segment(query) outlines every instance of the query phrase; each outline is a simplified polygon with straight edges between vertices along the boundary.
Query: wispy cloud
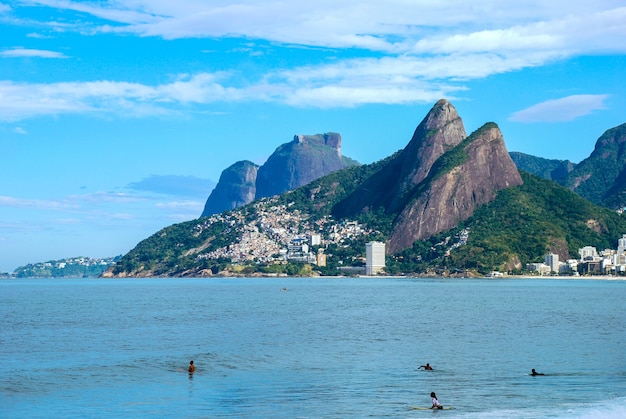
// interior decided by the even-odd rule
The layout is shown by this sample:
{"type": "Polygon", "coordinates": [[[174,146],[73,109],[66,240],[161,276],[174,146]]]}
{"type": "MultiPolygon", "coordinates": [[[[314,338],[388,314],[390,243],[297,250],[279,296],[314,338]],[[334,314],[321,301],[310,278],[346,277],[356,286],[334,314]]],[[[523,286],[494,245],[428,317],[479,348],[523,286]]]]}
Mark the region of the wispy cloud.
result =
{"type": "MultiPolygon", "coordinates": [[[[556,3],[537,0],[504,3],[494,0],[471,2],[450,0],[446,2],[391,0],[383,3],[372,0],[297,2],[272,2],[256,0],[239,0],[235,2],[216,2],[148,0],[105,2],[83,2],[67,0],[33,0],[17,7],[53,8],[76,13],[81,17],[74,30],[83,34],[103,32],[158,37],[165,39],[241,37],[243,47],[250,48],[249,40],[267,40],[276,48],[305,47],[351,52],[328,64],[317,63],[289,69],[267,68],[264,73],[204,72],[180,76],[175,80],[152,85],[111,80],[103,80],[41,84],[0,81],[0,120],[13,121],[39,116],[70,114],[115,114],[127,117],[147,117],[174,114],[185,111],[206,112],[204,105],[240,101],[259,101],[311,107],[349,107],[367,104],[397,104],[428,103],[443,97],[452,99],[465,90],[465,81],[541,65],[578,54],[626,52],[626,9],[620,0],[570,0],[567,15],[556,3]]],[[[63,58],[64,54],[40,50],[15,49],[2,52],[4,56],[31,56],[63,58]]],[[[63,30],[71,30],[66,21],[38,22],[42,27],[64,25],[63,30]]]]}
{"type": "Polygon", "coordinates": [[[85,210],[87,206],[92,207],[111,203],[120,204],[139,202],[146,201],[146,198],[136,195],[118,192],[96,192],[82,195],[70,195],[62,198],[46,199],[37,199],[19,198],[7,196],[0,196],[0,207],[9,207],[26,209],[47,210],[79,211],[85,210]]]}
{"type": "Polygon", "coordinates": [[[27,132],[24,128],[20,127],[17,127],[13,129],[13,131],[14,133],[22,135],[26,135],[27,133],[27,132]]]}
{"type": "Polygon", "coordinates": [[[439,54],[456,54],[474,50],[509,53],[513,51],[550,51],[558,56],[564,51],[587,51],[599,47],[624,51],[626,47],[621,40],[626,30],[623,25],[626,9],[621,0],[604,0],[592,2],[584,0],[570,0],[565,14],[561,4],[536,0],[503,3],[495,0],[472,2],[449,0],[445,2],[392,0],[382,3],[375,0],[346,0],[339,3],[329,0],[310,2],[274,2],[254,0],[239,0],[235,2],[201,2],[194,0],[181,0],[174,4],[166,0],[147,0],[104,2],[85,2],[61,0],[34,0],[28,4],[79,12],[91,16],[95,19],[91,24],[94,30],[161,37],[167,39],[237,36],[250,39],[264,39],[280,43],[339,48],[359,48],[397,54],[424,52],[439,54]]]}
{"type": "Polygon", "coordinates": [[[182,197],[200,197],[206,199],[216,183],[208,179],[202,179],[191,176],[163,175],[153,175],[140,181],[131,183],[126,187],[132,190],[140,192],[145,192],[182,197]]]}
{"type": "Polygon", "coordinates": [[[172,210],[180,210],[193,211],[198,216],[204,207],[204,202],[198,201],[187,200],[185,201],[179,201],[161,202],[156,205],[157,208],[172,210]]]}
{"type": "Polygon", "coordinates": [[[78,205],[68,202],[57,200],[28,199],[17,198],[6,196],[0,196],[0,207],[30,208],[31,209],[61,210],[76,209],[78,205]]]}
{"type": "Polygon", "coordinates": [[[21,57],[30,58],[68,58],[65,54],[53,51],[45,50],[34,49],[18,48],[2,51],[0,53],[0,57],[9,58],[23,58],[21,57]]]}
{"type": "Polygon", "coordinates": [[[560,99],[550,100],[534,105],[526,109],[517,112],[509,117],[509,121],[530,123],[533,122],[557,122],[570,121],[578,118],[606,108],[605,101],[609,95],[572,95],[560,99]]]}

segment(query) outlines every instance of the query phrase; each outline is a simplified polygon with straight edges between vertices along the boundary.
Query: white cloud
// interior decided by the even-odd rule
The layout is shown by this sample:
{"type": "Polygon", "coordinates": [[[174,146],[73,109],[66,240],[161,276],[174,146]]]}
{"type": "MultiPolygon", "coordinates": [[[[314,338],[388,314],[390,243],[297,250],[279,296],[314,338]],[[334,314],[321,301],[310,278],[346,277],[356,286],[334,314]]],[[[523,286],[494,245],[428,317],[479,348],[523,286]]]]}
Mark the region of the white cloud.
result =
{"type": "Polygon", "coordinates": [[[181,201],[160,202],[156,204],[157,209],[158,208],[170,210],[182,210],[191,211],[197,215],[203,210],[205,202],[189,200],[181,201]]]}
{"type": "Polygon", "coordinates": [[[81,211],[87,211],[86,206],[91,207],[113,203],[116,204],[125,204],[148,201],[145,198],[135,194],[112,192],[97,192],[83,195],[71,195],[63,198],[51,199],[36,199],[18,198],[7,196],[0,196],[0,207],[7,207],[27,209],[42,210],[81,211]]]}
{"type": "Polygon", "coordinates": [[[375,0],[319,0],[315,2],[292,2],[253,0],[219,1],[180,0],[174,3],[167,0],[141,0],[106,2],[84,2],[61,0],[39,0],[30,4],[74,11],[93,16],[92,26],[93,30],[162,37],[168,39],[237,36],[250,39],[263,39],[280,43],[341,48],[358,48],[395,54],[421,52],[441,54],[454,54],[481,51],[510,53],[514,51],[551,51],[558,56],[564,51],[590,52],[601,46],[604,50],[626,51],[626,45],[622,42],[626,29],[623,24],[626,10],[621,0],[570,0],[565,11],[560,2],[537,0],[520,0],[513,2],[490,0],[475,1],[449,0],[445,2],[393,0],[382,2],[375,0]]]}
{"type": "Polygon", "coordinates": [[[10,6],[2,3],[0,3],[0,14],[9,12],[13,9],[10,6]]]}
{"type": "Polygon", "coordinates": [[[38,33],[34,32],[26,35],[28,38],[41,39],[50,39],[53,37],[45,35],[38,33]]]}
{"type": "Polygon", "coordinates": [[[215,81],[222,76],[200,73],[189,78],[162,85],[153,86],[137,83],[106,81],[53,83],[49,84],[19,83],[8,81],[0,81],[0,120],[15,121],[36,116],[78,113],[115,113],[119,115],[130,116],[162,115],[169,112],[168,105],[173,103],[182,104],[214,102],[220,100],[235,100],[243,97],[244,92],[223,86],[215,81]]]}
{"type": "MultiPolygon", "coordinates": [[[[39,116],[83,113],[90,114],[113,114],[129,117],[161,116],[186,111],[206,112],[204,105],[223,102],[244,101],[266,101],[300,106],[347,107],[373,103],[402,104],[431,102],[443,97],[451,99],[464,88],[463,81],[533,67],[579,54],[626,53],[626,8],[621,0],[569,0],[566,15],[560,2],[539,0],[522,0],[507,2],[496,0],[435,2],[431,0],[391,0],[384,2],[369,0],[319,0],[315,2],[272,2],[264,0],[181,0],[174,3],[166,0],[120,0],[109,2],[58,0],[33,0],[15,7],[42,7],[77,13],[75,30],[84,33],[107,32],[159,37],[167,39],[214,37],[240,37],[247,40],[261,39],[298,47],[349,49],[353,58],[320,65],[306,65],[291,70],[271,69],[265,74],[207,73],[182,75],[173,81],[152,85],[105,80],[41,84],[0,81],[0,120],[13,121],[39,116]]],[[[42,50],[13,49],[0,53],[4,56],[29,56],[63,58],[63,54],[42,50]]],[[[56,30],[73,30],[68,18],[62,22],[52,20],[38,23],[56,30]]]]}
{"type": "Polygon", "coordinates": [[[570,121],[583,116],[590,114],[595,111],[605,109],[605,101],[609,95],[572,95],[561,99],[550,100],[534,105],[526,109],[517,112],[509,117],[509,121],[530,123],[533,122],[557,122],[570,121]]]}
{"type": "Polygon", "coordinates": [[[67,56],[61,53],[53,51],[35,49],[15,48],[13,49],[7,50],[0,52],[0,57],[11,58],[19,58],[23,57],[30,58],[68,58],[67,56]]]}
{"type": "Polygon", "coordinates": [[[24,128],[20,127],[15,127],[17,128],[14,128],[13,132],[17,134],[23,135],[27,134],[27,132],[24,128]]]}
{"type": "Polygon", "coordinates": [[[0,196],[0,207],[8,207],[23,208],[34,209],[57,210],[65,210],[73,208],[77,208],[77,205],[57,200],[26,199],[10,197],[8,196],[0,196]]]}

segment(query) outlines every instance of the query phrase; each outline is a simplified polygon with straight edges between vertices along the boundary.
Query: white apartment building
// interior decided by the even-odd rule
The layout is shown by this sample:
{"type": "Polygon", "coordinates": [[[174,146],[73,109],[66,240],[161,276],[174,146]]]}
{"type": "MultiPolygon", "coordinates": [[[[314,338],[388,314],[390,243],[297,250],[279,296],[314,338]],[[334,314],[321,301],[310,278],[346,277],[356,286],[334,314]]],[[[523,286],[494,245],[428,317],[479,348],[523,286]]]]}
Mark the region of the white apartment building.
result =
{"type": "Polygon", "coordinates": [[[594,260],[599,257],[596,248],[592,246],[586,246],[578,250],[579,251],[580,259],[584,261],[588,258],[590,258],[590,260],[594,260]]]}
{"type": "Polygon", "coordinates": [[[623,238],[618,239],[618,244],[617,253],[620,254],[626,253],[625,251],[626,249],[626,234],[625,234],[621,237],[623,238]]]}
{"type": "Polygon", "coordinates": [[[366,275],[375,275],[382,271],[385,266],[385,243],[373,241],[366,244],[366,275]]]}
{"type": "Polygon", "coordinates": [[[545,254],[544,263],[544,264],[548,266],[550,270],[550,272],[554,272],[558,273],[560,264],[559,261],[559,256],[556,254],[550,253],[546,255],[545,254]]]}

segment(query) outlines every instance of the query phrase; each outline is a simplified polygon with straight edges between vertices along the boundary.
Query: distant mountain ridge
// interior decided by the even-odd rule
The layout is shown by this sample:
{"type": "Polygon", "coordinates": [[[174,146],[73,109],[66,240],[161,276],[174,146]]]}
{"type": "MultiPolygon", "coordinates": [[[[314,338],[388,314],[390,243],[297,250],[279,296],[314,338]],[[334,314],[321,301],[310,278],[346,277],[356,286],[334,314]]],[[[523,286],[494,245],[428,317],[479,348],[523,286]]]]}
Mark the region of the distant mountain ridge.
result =
{"type": "Polygon", "coordinates": [[[589,156],[577,164],[571,162],[567,160],[550,160],[522,153],[510,152],[511,157],[519,169],[555,181],[594,203],[612,209],[621,209],[626,208],[626,123],[607,130],[597,139],[594,149],[589,156]]]}
{"type": "Polygon", "coordinates": [[[273,152],[264,164],[260,166],[248,161],[241,161],[234,164],[224,170],[217,185],[208,198],[201,216],[208,216],[237,208],[251,202],[255,199],[277,195],[308,183],[330,173],[359,163],[341,154],[342,137],[339,133],[330,132],[325,134],[307,135],[295,135],[292,141],[281,145],[273,152]]]}
{"type": "Polygon", "coordinates": [[[108,271],[106,275],[120,277],[165,276],[249,275],[256,272],[311,275],[312,269],[308,263],[286,263],[281,250],[306,237],[320,236],[322,244],[313,247],[324,252],[326,265],[315,267],[316,272],[335,275],[339,266],[356,263],[364,256],[364,243],[371,240],[386,241],[388,257],[387,271],[395,274],[460,272],[464,275],[500,270],[519,270],[527,263],[542,259],[546,252],[554,252],[564,259],[587,245],[609,248],[626,232],[626,220],[615,212],[595,205],[553,182],[525,173],[520,175],[505,147],[502,134],[496,124],[488,123],[467,137],[455,109],[448,101],[438,101],[419,125],[406,148],[376,163],[336,171],[283,194],[260,199],[235,210],[168,227],[141,242],[108,271]]]}
{"type": "Polygon", "coordinates": [[[605,131],[597,141],[594,149],[590,156],[579,163],[569,174],[564,184],[570,189],[594,203],[613,209],[620,209],[626,207],[626,123],[605,131]]]}
{"type": "Polygon", "coordinates": [[[560,184],[564,184],[569,174],[577,165],[567,160],[547,159],[519,152],[509,152],[510,155],[517,168],[536,175],[546,179],[555,181],[560,184]]]}

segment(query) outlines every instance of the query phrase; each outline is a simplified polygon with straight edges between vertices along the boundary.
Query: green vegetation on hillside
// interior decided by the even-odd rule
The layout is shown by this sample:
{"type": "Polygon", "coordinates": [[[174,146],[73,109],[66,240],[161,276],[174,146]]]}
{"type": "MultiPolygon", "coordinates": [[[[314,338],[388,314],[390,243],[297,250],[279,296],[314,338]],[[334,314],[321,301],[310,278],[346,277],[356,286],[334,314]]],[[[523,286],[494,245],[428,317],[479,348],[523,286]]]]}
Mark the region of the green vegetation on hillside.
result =
{"type": "Polygon", "coordinates": [[[29,264],[19,267],[14,271],[12,276],[19,278],[67,278],[96,277],[100,276],[106,269],[115,264],[119,258],[119,257],[100,258],[76,257],[29,264]]]}
{"type": "Polygon", "coordinates": [[[566,257],[578,258],[578,249],[588,245],[601,249],[616,247],[617,241],[626,231],[626,220],[615,212],[596,206],[563,187],[528,173],[521,172],[524,183],[521,187],[508,188],[499,192],[495,200],[479,208],[472,217],[454,229],[437,235],[427,240],[416,242],[413,247],[402,252],[389,263],[390,273],[423,272],[431,270],[465,271],[472,270],[484,274],[493,270],[514,271],[529,262],[541,262],[547,252],[559,253],[562,259],[566,257]],[[463,229],[470,229],[467,245],[459,246],[447,254],[446,237],[452,239],[463,229]]]}
{"type": "MultiPolygon", "coordinates": [[[[386,213],[383,207],[371,208],[343,218],[332,216],[334,206],[343,201],[395,157],[391,156],[377,163],[344,169],[321,178],[309,184],[270,200],[263,200],[224,214],[170,226],[143,241],[120,260],[113,270],[114,274],[181,276],[198,274],[203,271],[214,274],[229,269],[236,274],[247,275],[256,272],[267,274],[308,275],[312,269],[326,275],[336,275],[338,266],[360,266],[365,253],[365,242],[372,240],[385,240],[393,225],[395,214],[386,213]],[[369,233],[324,247],[328,266],[323,268],[295,262],[273,264],[250,261],[234,268],[229,258],[201,258],[200,254],[216,250],[237,242],[243,233],[236,225],[250,224],[259,226],[259,205],[284,207],[292,214],[298,212],[307,223],[322,219],[326,229],[333,223],[352,220],[367,226],[369,233]]],[[[553,182],[522,172],[524,185],[501,190],[493,201],[478,208],[472,217],[451,230],[417,242],[412,247],[387,258],[387,272],[394,274],[454,273],[471,271],[482,275],[494,270],[514,272],[524,268],[527,263],[541,261],[547,252],[558,253],[562,260],[577,257],[578,249],[584,246],[594,246],[599,249],[614,248],[621,235],[626,233],[626,220],[613,211],[597,206],[553,182]],[[466,243],[459,243],[464,232],[468,232],[466,243]]],[[[439,175],[464,161],[465,142],[453,150],[433,168],[430,177],[439,175]]]]}

